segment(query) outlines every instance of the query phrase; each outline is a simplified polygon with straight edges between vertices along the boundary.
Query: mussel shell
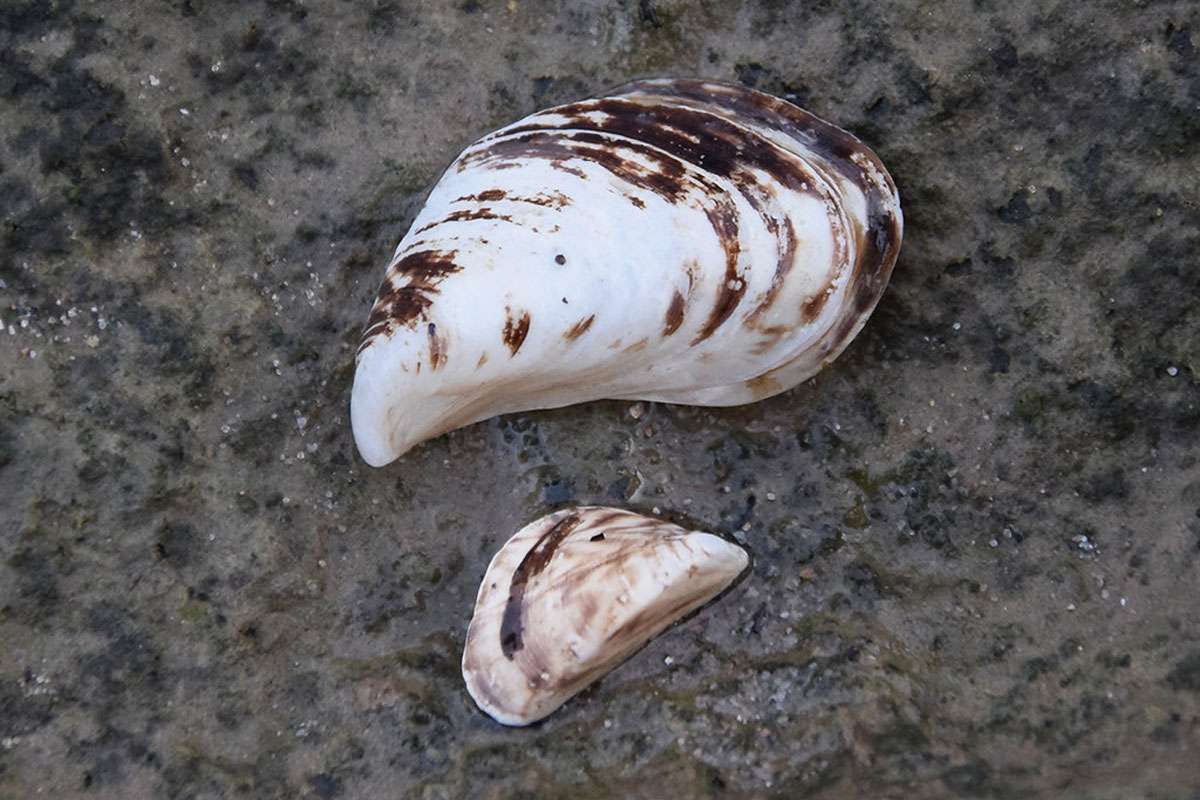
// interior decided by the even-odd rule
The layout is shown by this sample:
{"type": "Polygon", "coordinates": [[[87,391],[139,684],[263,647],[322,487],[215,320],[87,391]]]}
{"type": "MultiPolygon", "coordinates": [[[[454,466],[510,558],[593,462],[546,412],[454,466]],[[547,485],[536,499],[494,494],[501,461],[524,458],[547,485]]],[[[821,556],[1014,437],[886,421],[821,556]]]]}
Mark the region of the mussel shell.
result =
{"type": "Polygon", "coordinates": [[[702,606],[731,584],[748,566],[746,551],[712,534],[686,530],[674,524],[619,509],[587,506],[557,512],[535,521],[514,535],[494,557],[483,579],[465,642],[462,666],[467,689],[481,709],[505,725],[525,725],[545,717],[586,686],[598,679],[675,621],[702,606]]]}
{"type": "Polygon", "coordinates": [[[864,324],[886,286],[900,246],[902,222],[897,191],[879,159],[855,137],[782,100],[741,86],[704,81],[655,80],[632,83],[603,96],[542,111],[493,133],[466,149],[444,173],[397,250],[368,322],[358,358],[351,408],[355,438],[366,462],[381,466],[427,438],[499,413],[553,407],[602,398],[636,399],[705,405],[735,405],[764,398],[792,387],[835,358],[864,324]]]}

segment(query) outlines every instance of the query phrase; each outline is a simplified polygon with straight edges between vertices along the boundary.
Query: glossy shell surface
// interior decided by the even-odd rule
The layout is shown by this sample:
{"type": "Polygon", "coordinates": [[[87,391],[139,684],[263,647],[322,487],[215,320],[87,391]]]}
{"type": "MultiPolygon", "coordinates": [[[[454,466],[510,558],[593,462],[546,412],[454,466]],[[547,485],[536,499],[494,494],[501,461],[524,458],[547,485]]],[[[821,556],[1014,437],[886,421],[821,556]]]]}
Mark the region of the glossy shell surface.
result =
{"type": "Polygon", "coordinates": [[[782,100],[741,86],[690,80],[654,80],[632,83],[603,96],[541,111],[481,139],[465,150],[444,173],[396,251],[370,316],[358,356],[351,408],[355,438],[366,462],[382,466],[425,439],[497,414],[609,398],[720,406],[753,402],[793,387],[834,359],[860,330],[884,291],[900,247],[902,220],[897,191],[878,157],[854,136],[782,100]]]}
{"type": "Polygon", "coordinates": [[[480,708],[504,725],[525,725],[545,717],[586,686],[601,677],[674,622],[710,601],[748,567],[748,557],[741,548],[709,533],[689,531],[674,524],[620,509],[590,506],[555,512],[519,530],[496,554],[484,576],[466,638],[462,666],[466,686],[480,708]]]}

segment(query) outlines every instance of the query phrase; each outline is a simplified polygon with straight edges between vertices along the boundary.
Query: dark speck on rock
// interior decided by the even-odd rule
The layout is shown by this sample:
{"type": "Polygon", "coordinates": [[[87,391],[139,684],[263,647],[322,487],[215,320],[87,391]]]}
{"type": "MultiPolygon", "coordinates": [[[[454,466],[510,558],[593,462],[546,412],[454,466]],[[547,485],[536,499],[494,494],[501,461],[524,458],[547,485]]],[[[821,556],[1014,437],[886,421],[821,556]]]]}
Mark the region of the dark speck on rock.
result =
{"type": "Polygon", "coordinates": [[[193,561],[198,555],[197,551],[200,546],[200,541],[196,531],[189,522],[173,522],[163,525],[159,532],[154,548],[156,555],[172,567],[181,568],[193,561]]]}
{"type": "Polygon", "coordinates": [[[879,599],[882,595],[882,589],[878,576],[870,566],[862,562],[857,562],[847,566],[844,573],[848,585],[853,595],[860,599],[868,602],[879,599]]]}
{"type": "Polygon", "coordinates": [[[747,86],[753,88],[757,87],[766,71],[761,63],[753,62],[736,65],[735,71],[738,81],[747,86]]]}
{"type": "Polygon", "coordinates": [[[1172,689],[1200,693],[1200,649],[1192,652],[1177,662],[1166,677],[1166,682],[1172,689]]]}
{"type": "Polygon", "coordinates": [[[311,776],[308,780],[310,786],[315,795],[323,800],[328,800],[340,796],[342,792],[342,787],[341,782],[335,777],[327,773],[321,773],[316,775],[311,776]]]}
{"type": "Polygon", "coordinates": [[[542,495],[542,501],[547,505],[556,505],[569,502],[575,498],[576,494],[573,482],[568,479],[563,479],[548,484],[543,488],[542,495]]]}
{"type": "Polygon", "coordinates": [[[234,177],[244,186],[252,191],[257,189],[259,184],[259,178],[256,170],[251,164],[243,162],[235,165],[232,170],[234,177]]]}
{"type": "Polygon", "coordinates": [[[1019,224],[1029,219],[1033,214],[1028,202],[1027,191],[1021,190],[1012,195],[1007,203],[996,212],[999,218],[1006,223],[1019,224]]]}
{"type": "Polygon", "coordinates": [[[659,16],[656,6],[656,0],[639,0],[638,6],[639,12],[639,20],[642,25],[651,28],[657,28],[662,26],[662,21],[659,16]]]}

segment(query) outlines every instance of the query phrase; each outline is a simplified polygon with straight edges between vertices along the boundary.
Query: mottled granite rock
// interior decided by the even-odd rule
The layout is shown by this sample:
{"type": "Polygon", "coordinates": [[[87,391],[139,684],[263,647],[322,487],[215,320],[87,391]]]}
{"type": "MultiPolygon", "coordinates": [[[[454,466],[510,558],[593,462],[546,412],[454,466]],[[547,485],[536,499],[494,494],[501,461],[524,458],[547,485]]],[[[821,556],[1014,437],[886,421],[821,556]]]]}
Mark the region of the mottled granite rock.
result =
{"type": "Polygon", "coordinates": [[[1200,222],[1200,13],[1194,3],[851,3],[592,1],[101,3],[10,0],[0,5],[0,770],[0,798],[51,797],[850,797],[1189,797],[1200,783],[1200,222]],[[479,134],[547,104],[585,96],[639,75],[735,79],[787,97],[861,135],[891,168],[905,201],[906,247],[875,318],[836,365],[799,389],[754,406],[718,411],[612,402],[492,420],[432,441],[383,471],[365,468],[353,450],[346,414],[354,348],[388,255],[441,167],[479,134]],[[457,669],[477,581],[507,532],[566,502],[618,503],[710,529],[735,530],[754,556],[753,574],[719,604],[664,637],[532,730],[503,730],[474,709],[457,669]]]}

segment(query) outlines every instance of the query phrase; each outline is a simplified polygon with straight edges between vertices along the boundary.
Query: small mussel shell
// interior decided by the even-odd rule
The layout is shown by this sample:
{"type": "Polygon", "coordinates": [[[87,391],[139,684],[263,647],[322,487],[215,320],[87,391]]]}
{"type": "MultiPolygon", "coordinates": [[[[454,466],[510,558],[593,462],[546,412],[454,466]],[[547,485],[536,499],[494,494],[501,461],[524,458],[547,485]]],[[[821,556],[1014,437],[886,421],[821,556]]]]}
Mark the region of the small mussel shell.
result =
{"type": "Polygon", "coordinates": [[[746,569],[749,560],[743,549],[712,534],[694,531],[625,510],[592,506],[560,511],[541,518],[516,533],[494,557],[484,577],[467,634],[462,667],[467,689],[481,709],[503,725],[524,726],[547,716],[574,695],[615,667],[661,631],[715,597],[746,569]]]}

